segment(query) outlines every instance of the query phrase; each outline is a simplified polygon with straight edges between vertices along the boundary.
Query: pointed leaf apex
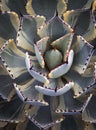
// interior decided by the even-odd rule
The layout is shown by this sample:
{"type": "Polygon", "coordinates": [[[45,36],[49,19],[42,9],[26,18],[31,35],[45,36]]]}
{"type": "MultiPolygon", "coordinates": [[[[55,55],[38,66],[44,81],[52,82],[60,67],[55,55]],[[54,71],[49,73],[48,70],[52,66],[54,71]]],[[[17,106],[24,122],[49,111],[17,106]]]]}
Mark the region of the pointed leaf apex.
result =
{"type": "Polygon", "coordinates": [[[22,15],[21,11],[19,11],[19,15],[22,17],[23,17],[23,13],[22,15]]]}
{"type": "Polygon", "coordinates": [[[58,10],[56,8],[56,17],[58,17],[58,10]]]}

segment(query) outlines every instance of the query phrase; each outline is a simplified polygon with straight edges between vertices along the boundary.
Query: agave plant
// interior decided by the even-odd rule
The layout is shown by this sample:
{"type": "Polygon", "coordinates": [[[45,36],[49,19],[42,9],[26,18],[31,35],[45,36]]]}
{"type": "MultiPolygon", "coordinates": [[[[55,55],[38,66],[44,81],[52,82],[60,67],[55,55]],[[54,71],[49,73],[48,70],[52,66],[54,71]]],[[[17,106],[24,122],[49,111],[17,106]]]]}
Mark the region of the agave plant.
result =
{"type": "Polygon", "coordinates": [[[66,1],[58,0],[32,0],[26,1],[22,0],[23,5],[17,0],[15,5],[12,0],[5,0],[1,1],[0,24],[0,96],[1,94],[0,103],[0,124],[2,130],[5,127],[6,130],[10,129],[23,130],[37,130],[42,129],[62,130],[66,129],[73,130],[85,130],[90,129],[95,130],[96,126],[94,123],[96,122],[96,107],[95,103],[96,97],[95,93],[96,81],[96,42],[95,44],[96,36],[96,31],[95,12],[96,2],[92,0],[81,1],[77,2],[65,0],[66,1]],[[26,5],[26,11],[25,8],[25,3],[26,5]],[[18,7],[17,5],[21,5],[18,7]],[[86,18],[84,22],[85,16],[86,18]]]}

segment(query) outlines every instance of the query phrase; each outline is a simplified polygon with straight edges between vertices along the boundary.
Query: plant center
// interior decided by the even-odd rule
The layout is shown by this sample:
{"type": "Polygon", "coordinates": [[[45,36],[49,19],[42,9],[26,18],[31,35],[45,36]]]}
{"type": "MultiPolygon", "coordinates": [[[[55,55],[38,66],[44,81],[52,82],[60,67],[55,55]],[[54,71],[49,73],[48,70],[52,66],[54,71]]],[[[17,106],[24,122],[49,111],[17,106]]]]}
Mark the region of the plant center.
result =
{"type": "Polygon", "coordinates": [[[60,51],[56,49],[52,49],[50,50],[45,53],[45,58],[44,56],[46,64],[49,70],[51,70],[59,66],[60,65],[61,65],[63,57],[62,59],[62,55],[60,51]]]}

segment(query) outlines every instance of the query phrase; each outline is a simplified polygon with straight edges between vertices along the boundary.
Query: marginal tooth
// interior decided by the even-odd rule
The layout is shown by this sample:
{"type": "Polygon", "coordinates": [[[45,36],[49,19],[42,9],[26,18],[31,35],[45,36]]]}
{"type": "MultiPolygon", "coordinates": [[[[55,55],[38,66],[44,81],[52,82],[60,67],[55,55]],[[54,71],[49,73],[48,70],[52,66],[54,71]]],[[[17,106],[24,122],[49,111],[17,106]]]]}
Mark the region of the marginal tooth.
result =
{"type": "Polygon", "coordinates": [[[95,64],[94,67],[95,71],[94,72],[94,78],[96,82],[96,62],[93,64],[95,64]]]}
{"type": "Polygon", "coordinates": [[[35,86],[36,90],[37,90],[42,93],[46,95],[53,96],[58,96],[63,94],[70,90],[74,85],[74,83],[73,82],[69,82],[69,83],[62,87],[58,89],[57,90],[55,93],[54,89],[49,88],[40,86],[38,85],[35,86]]]}
{"type": "Polygon", "coordinates": [[[41,67],[44,68],[45,66],[44,58],[43,57],[40,50],[39,49],[35,43],[34,46],[34,47],[37,59],[41,67]]]}

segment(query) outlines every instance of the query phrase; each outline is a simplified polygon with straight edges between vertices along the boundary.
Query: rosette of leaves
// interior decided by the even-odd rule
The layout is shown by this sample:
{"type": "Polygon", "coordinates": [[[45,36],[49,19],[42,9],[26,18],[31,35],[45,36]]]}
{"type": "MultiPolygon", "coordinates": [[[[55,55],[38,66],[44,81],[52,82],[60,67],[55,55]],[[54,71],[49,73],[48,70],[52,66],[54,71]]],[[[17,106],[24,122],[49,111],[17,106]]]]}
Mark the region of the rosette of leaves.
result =
{"type": "MultiPolygon", "coordinates": [[[[93,19],[89,20],[93,13],[92,12],[91,7],[86,8],[82,8],[81,10],[68,11],[64,12],[66,7],[64,2],[61,1],[57,2],[52,15],[49,11],[49,15],[47,16],[48,13],[43,14],[42,9],[39,15],[36,15],[39,13],[28,15],[21,15],[20,20],[15,13],[11,12],[1,12],[0,16],[2,20],[0,19],[1,22],[0,31],[2,28],[2,32],[0,33],[1,43],[1,48],[0,53],[1,57],[0,76],[0,95],[1,93],[0,121],[4,121],[6,126],[6,122],[14,122],[18,124],[16,129],[18,130],[22,128],[27,129],[49,129],[51,126],[53,130],[58,129],[62,130],[63,128],[68,129],[68,125],[71,120],[70,126],[75,126],[72,128],[76,129],[81,125],[80,129],[85,129],[84,123],[82,119],[87,122],[95,123],[96,119],[94,113],[96,113],[96,106],[94,103],[96,99],[95,93],[96,81],[96,72],[95,55],[96,51],[94,46],[91,44],[95,37],[96,32],[95,25],[93,19]],[[81,22],[84,17],[87,12],[88,15],[86,23],[82,26],[81,22]],[[7,28],[9,29],[8,32],[4,28],[6,21],[8,21],[7,28]],[[74,116],[65,116],[68,115],[75,115],[81,114],[82,117],[74,116]],[[63,3],[63,10],[59,10],[60,8],[63,3]],[[77,25],[77,21],[81,21],[78,27],[77,25]],[[11,17],[11,14],[14,18],[14,23],[11,17]],[[69,20],[73,17],[73,21],[71,20],[69,20]],[[82,30],[84,26],[86,29],[82,30]],[[74,23],[72,26],[71,21],[74,23]],[[63,19],[61,17],[63,13],[63,19]],[[73,16],[77,16],[75,21],[75,17],[73,16]],[[47,23],[45,18],[45,17],[47,18],[47,23]],[[88,93],[88,96],[84,95],[88,93]],[[17,123],[22,121],[23,123],[17,123]],[[61,125],[57,124],[61,122],[61,125]],[[38,16],[42,14],[43,16],[38,16]],[[77,27],[75,30],[75,25],[77,27]],[[7,41],[4,43],[5,39],[7,41]],[[57,126],[55,127],[55,123],[57,126]]],[[[96,129],[94,124],[88,124],[88,128],[96,129]]],[[[29,1],[26,8],[28,8],[29,4],[32,10],[32,5],[36,6],[35,3],[33,4],[29,1]]],[[[50,4],[47,11],[52,8],[50,4]]],[[[49,2],[46,0],[45,5],[49,2]]],[[[39,0],[37,4],[41,4],[39,0]]]]}

